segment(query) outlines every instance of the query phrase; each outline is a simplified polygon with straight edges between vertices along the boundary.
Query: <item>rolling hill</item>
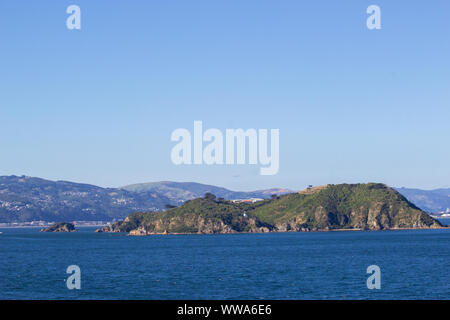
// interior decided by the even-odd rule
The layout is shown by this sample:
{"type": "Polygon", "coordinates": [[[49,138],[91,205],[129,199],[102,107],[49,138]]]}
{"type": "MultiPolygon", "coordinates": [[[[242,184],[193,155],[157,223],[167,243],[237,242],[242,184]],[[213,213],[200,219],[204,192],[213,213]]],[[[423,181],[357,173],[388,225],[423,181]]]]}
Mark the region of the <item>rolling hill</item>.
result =
{"type": "Polygon", "coordinates": [[[434,228],[443,227],[440,223],[421,210],[392,188],[382,184],[371,183],[369,184],[351,184],[331,185],[310,189],[305,192],[293,193],[251,204],[220,200],[210,194],[202,198],[191,200],[178,207],[161,212],[133,213],[122,222],[101,228],[98,232],[128,232],[132,235],[167,234],[172,233],[198,233],[203,234],[222,233],[257,232],[317,231],[340,230],[378,230],[420,228],[434,228]]]}
{"type": "MultiPolygon", "coordinates": [[[[147,212],[164,210],[166,205],[181,206],[185,201],[201,198],[206,193],[212,193],[225,200],[238,199],[259,198],[268,199],[274,194],[281,195],[295,193],[291,190],[277,188],[273,189],[245,192],[232,191],[228,189],[215,186],[189,182],[175,182],[165,181],[130,185],[119,188],[104,188],[92,185],[65,181],[52,181],[39,178],[23,176],[0,176],[0,222],[21,222],[41,220],[46,221],[73,221],[77,220],[94,221],[111,221],[115,219],[123,219],[131,213],[139,211],[147,212]]],[[[443,211],[450,207],[450,189],[440,189],[428,191],[413,189],[401,188],[397,190],[418,207],[425,211],[433,213],[443,211]]]]}
{"type": "Polygon", "coordinates": [[[273,193],[284,192],[280,189],[250,192],[236,192],[223,188],[195,183],[161,182],[136,185],[120,188],[104,188],[92,185],[63,181],[52,181],[39,178],[23,176],[0,176],[0,222],[23,222],[40,220],[45,221],[111,221],[115,219],[123,219],[132,212],[141,211],[159,211],[164,209],[166,205],[180,205],[185,201],[202,196],[207,192],[214,192],[226,199],[247,198],[255,197],[268,198],[273,193]]]}
{"type": "Polygon", "coordinates": [[[423,210],[432,213],[436,213],[441,212],[450,211],[450,189],[444,189],[426,190],[407,188],[397,188],[396,190],[398,191],[423,210]]]}
{"type": "Polygon", "coordinates": [[[201,197],[206,193],[211,193],[215,195],[219,198],[230,199],[268,198],[273,194],[280,195],[295,192],[288,189],[276,188],[264,190],[246,192],[232,191],[225,188],[197,183],[191,182],[180,182],[162,181],[160,182],[156,182],[136,184],[121,187],[121,189],[137,193],[150,192],[160,194],[168,198],[175,203],[182,203],[187,200],[190,200],[201,197]]]}

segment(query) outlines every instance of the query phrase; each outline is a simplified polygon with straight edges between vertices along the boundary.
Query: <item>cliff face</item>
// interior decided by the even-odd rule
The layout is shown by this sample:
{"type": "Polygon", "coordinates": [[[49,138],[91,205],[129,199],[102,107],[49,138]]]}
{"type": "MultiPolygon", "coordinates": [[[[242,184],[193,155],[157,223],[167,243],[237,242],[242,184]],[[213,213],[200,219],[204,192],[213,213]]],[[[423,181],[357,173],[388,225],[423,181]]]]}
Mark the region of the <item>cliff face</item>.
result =
{"type": "Polygon", "coordinates": [[[74,232],[76,231],[75,226],[71,223],[55,223],[53,224],[47,228],[41,229],[41,232],[74,232]]]}
{"type": "Polygon", "coordinates": [[[375,230],[417,228],[432,228],[443,227],[440,223],[422,211],[393,189],[381,184],[345,184],[324,186],[297,193],[289,194],[276,199],[266,200],[253,204],[233,203],[229,201],[218,201],[211,195],[207,197],[188,201],[180,207],[170,209],[164,212],[134,213],[121,222],[102,228],[98,232],[128,232],[132,235],[191,233],[211,234],[218,233],[257,232],[320,231],[344,229],[363,230],[375,230]]]}

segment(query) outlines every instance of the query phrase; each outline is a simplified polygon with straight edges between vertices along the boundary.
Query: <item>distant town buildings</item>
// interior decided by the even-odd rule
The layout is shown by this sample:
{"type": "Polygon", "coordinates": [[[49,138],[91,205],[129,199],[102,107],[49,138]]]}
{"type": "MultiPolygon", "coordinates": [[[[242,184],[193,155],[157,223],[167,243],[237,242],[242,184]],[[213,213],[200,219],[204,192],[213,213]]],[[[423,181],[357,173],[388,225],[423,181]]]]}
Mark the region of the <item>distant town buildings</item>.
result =
{"type": "Polygon", "coordinates": [[[264,199],[258,198],[252,198],[248,199],[239,199],[231,200],[232,202],[237,203],[253,203],[261,201],[265,200],[264,199]]]}
{"type": "MultiPolygon", "coordinates": [[[[56,222],[48,221],[30,221],[28,222],[16,222],[4,223],[0,223],[0,228],[19,227],[46,227],[51,225],[55,223],[56,222]]],[[[72,223],[76,226],[83,226],[87,227],[92,226],[90,227],[97,226],[101,226],[109,224],[111,222],[103,221],[73,221],[72,223]]]]}

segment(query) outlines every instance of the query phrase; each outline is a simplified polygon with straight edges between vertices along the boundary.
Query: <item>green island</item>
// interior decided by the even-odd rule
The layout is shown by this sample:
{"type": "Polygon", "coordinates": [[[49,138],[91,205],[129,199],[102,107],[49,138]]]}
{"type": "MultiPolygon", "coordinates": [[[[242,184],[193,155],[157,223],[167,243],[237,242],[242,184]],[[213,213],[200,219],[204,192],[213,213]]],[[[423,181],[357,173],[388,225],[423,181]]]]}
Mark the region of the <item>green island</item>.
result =
{"type": "Polygon", "coordinates": [[[109,225],[97,230],[97,232],[125,232],[132,235],[175,234],[253,233],[274,232],[292,232],[354,230],[377,230],[443,228],[444,226],[412,203],[394,189],[379,183],[370,183],[366,184],[350,184],[328,185],[312,188],[296,193],[292,193],[253,203],[243,203],[224,200],[208,192],[204,197],[187,201],[179,207],[173,207],[161,212],[136,212],[131,214],[123,221],[109,225]]]}

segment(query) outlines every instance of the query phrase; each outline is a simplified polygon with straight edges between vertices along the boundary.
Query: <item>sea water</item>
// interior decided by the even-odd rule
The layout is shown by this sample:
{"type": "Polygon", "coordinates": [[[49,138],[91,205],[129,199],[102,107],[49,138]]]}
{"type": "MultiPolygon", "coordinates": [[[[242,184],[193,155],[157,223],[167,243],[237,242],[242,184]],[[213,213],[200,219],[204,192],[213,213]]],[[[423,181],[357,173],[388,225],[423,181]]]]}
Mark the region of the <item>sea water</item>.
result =
{"type": "Polygon", "coordinates": [[[450,230],[355,231],[293,233],[203,235],[160,235],[141,237],[131,237],[124,234],[95,233],[93,228],[85,227],[74,233],[42,233],[36,228],[1,228],[0,241],[0,299],[450,299],[450,230]],[[381,271],[381,289],[369,290],[366,283],[368,277],[367,266],[378,265],[381,271]],[[70,265],[80,266],[81,289],[69,290],[66,282],[70,275],[65,272],[70,265]]]}

